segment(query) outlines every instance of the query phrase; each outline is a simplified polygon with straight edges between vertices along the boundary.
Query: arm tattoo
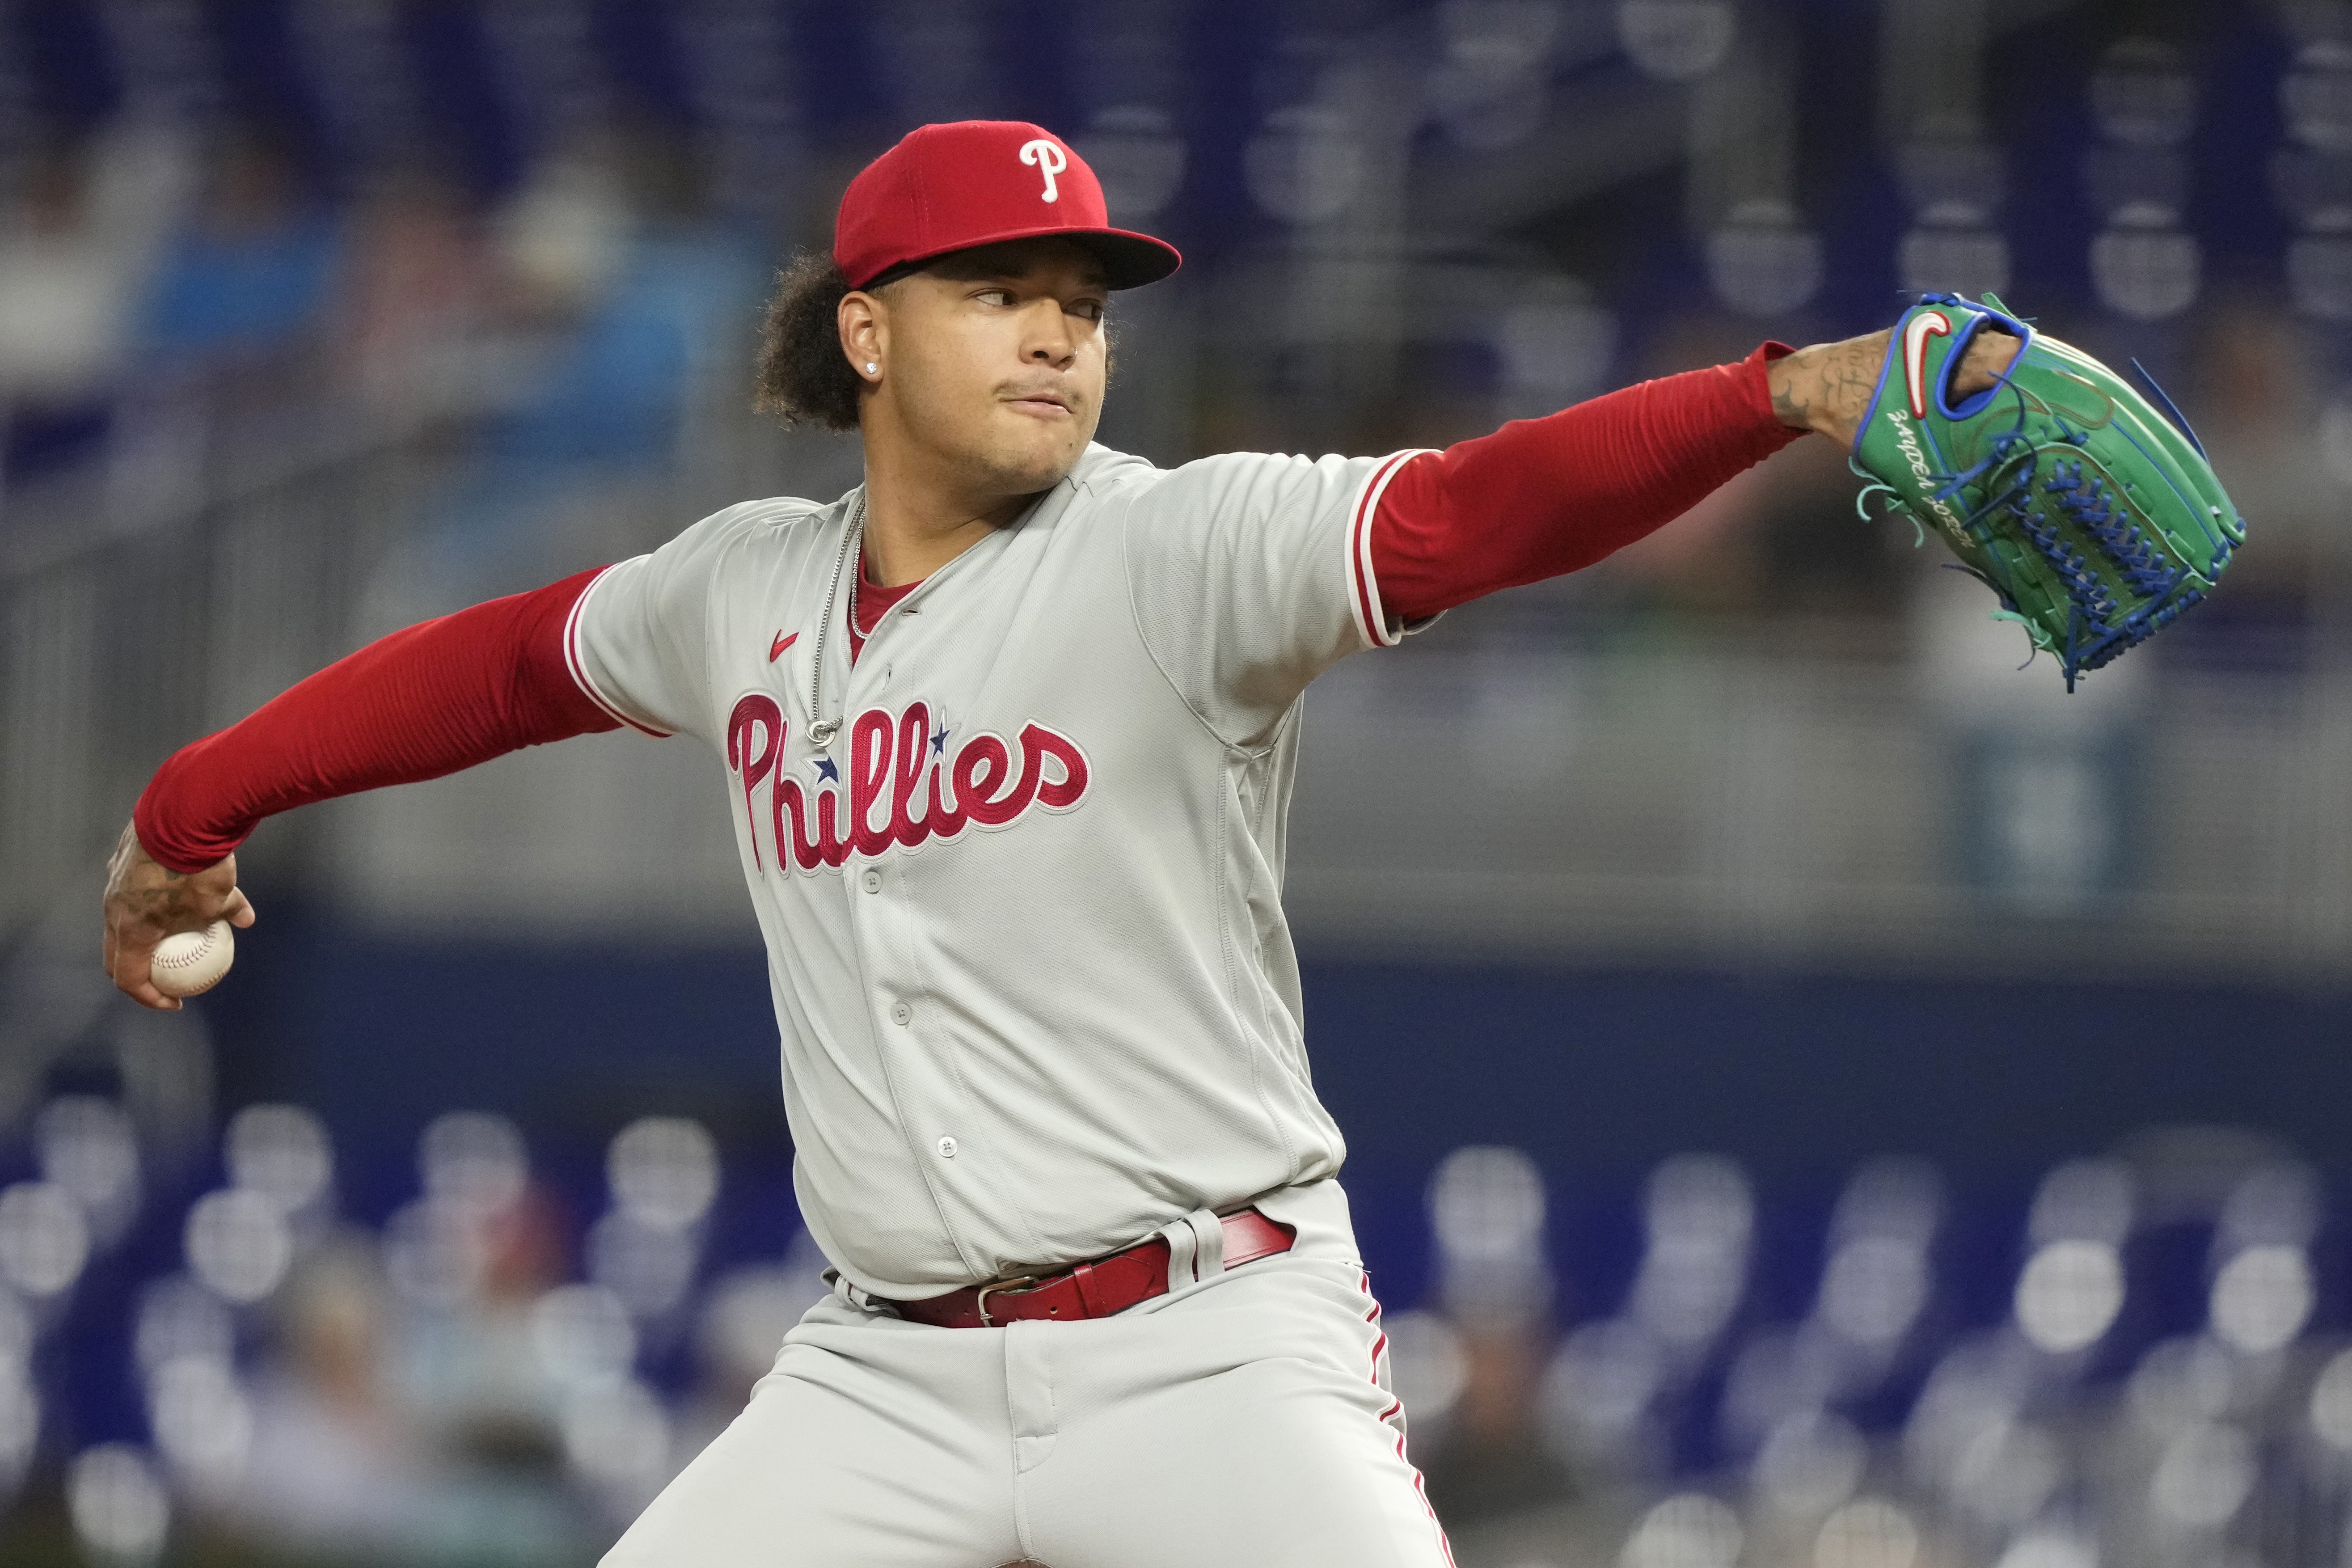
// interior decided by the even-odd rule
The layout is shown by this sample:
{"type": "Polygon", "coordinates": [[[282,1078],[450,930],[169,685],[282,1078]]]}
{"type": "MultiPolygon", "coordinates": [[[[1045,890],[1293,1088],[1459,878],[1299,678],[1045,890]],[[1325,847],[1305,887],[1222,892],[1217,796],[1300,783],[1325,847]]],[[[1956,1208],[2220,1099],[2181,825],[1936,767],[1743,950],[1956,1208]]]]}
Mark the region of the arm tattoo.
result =
{"type": "Polygon", "coordinates": [[[1784,384],[1772,393],[1772,405],[1776,416],[1783,425],[1801,428],[1809,425],[1810,405],[1798,398],[1791,384],[1784,384]]]}

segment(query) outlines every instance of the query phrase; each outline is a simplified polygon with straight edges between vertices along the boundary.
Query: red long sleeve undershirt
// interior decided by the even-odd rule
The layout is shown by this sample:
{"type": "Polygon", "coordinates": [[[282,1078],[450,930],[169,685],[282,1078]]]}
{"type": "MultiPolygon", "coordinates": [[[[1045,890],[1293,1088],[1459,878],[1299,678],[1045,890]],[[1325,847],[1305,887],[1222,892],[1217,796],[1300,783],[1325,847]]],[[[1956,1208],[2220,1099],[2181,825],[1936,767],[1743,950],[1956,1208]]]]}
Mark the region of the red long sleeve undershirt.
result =
{"type": "Polygon", "coordinates": [[[158,770],[133,811],[139,842],[157,862],[181,872],[200,870],[231,853],[261,818],[312,802],[378,787],[439,777],[526,746],[620,727],[584,694],[565,666],[562,632],[570,610],[596,573],[589,570],[531,592],[485,603],[390,635],[309,677],[233,726],[181,749],[158,770]]]}
{"type": "MultiPolygon", "coordinates": [[[[564,660],[564,622],[593,571],[395,632],[309,678],[230,728],[181,749],[160,768],[137,804],[133,825],[146,852],[169,868],[193,873],[229,855],[262,817],[326,798],[445,775],[520,748],[618,727],[576,684],[564,660]]],[[[1767,343],[1740,363],[1654,380],[1408,461],[1389,483],[1370,528],[1373,571],[1384,610],[1411,621],[1498,590],[1575,571],[1645,535],[1801,433],[1778,424],[1765,386],[1765,363],[1788,350],[1767,343]]],[[[864,619],[876,620],[887,590],[871,590],[864,619]]]]}
{"type": "Polygon", "coordinates": [[[1383,610],[1411,621],[1495,592],[1582,569],[1671,521],[1734,476],[1803,435],[1778,422],[1767,385],[1766,363],[1791,351],[1769,342],[1739,362],[1641,383],[1538,419],[1523,420],[1402,465],[1383,494],[1370,536],[1374,574],[1383,610]]]}

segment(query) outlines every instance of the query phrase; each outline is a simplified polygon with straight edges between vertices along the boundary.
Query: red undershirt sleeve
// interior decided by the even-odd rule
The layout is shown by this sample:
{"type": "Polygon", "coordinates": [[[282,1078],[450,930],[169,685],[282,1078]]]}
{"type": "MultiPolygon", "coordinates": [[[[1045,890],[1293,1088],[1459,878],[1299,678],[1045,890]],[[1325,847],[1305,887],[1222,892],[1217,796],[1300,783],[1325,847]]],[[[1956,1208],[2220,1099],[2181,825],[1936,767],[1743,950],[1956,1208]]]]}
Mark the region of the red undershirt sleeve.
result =
{"type": "Polygon", "coordinates": [[[566,618],[597,572],[591,570],[529,593],[498,599],[391,634],[303,680],[232,727],[191,743],[164,762],[141,796],[132,819],[140,843],[157,862],[182,873],[201,870],[230,854],[265,816],[342,795],[442,776],[523,747],[620,727],[582,690],[568,668],[562,646],[566,618]]]}
{"type": "Polygon", "coordinates": [[[1673,520],[1729,479],[1805,434],[1780,424],[1771,405],[1765,366],[1791,350],[1769,342],[1740,362],[1649,381],[1404,462],[1381,495],[1370,527],[1370,550],[1381,605],[1408,622],[1425,617],[1493,592],[1581,569],[1673,520]]]}

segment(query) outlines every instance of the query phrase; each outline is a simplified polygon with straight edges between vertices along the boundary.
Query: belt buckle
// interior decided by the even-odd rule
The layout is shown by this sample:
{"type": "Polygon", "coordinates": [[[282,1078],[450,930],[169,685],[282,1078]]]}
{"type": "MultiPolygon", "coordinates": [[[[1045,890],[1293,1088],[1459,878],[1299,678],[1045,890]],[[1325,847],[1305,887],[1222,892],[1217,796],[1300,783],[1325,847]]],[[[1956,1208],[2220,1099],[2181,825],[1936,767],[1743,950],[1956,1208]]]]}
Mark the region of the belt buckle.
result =
{"type": "Polygon", "coordinates": [[[987,1300],[992,1293],[1034,1288],[1041,1282],[1035,1276],[1023,1276],[979,1287],[976,1293],[975,1307],[982,1327],[999,1326],[991,1320],[987,1308],[987,1300]]]}

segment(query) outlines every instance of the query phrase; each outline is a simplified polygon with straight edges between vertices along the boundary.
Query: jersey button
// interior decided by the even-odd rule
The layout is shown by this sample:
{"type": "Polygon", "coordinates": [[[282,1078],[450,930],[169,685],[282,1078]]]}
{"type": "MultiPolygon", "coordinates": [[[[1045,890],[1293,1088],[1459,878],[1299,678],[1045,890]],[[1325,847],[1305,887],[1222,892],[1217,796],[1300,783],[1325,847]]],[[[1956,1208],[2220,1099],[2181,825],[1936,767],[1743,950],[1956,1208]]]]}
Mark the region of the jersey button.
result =
{"type": "Polygon", "coordinates": [[[959,1146],[956,1139],[951,1136],[943,1136],[939,1139],[936,1146],[939,1155],[944,1159],[954,1159],[958,1153],[959,1146]]]}
{"type": "Polygon", "coordinates": [[[897,1024],[903,1026],[909,1023],[913,1015],[913,1010],[910,1005],[903,1000],[894,1004],[890,1010],[890,1016],[897,1024]]]}
{"type": "Polygon", "coordinates": [[[862,876],[862,885],[867,893],[879,893],[883,884],[883,875],[877,869],[868,869],[862,876]]]}

